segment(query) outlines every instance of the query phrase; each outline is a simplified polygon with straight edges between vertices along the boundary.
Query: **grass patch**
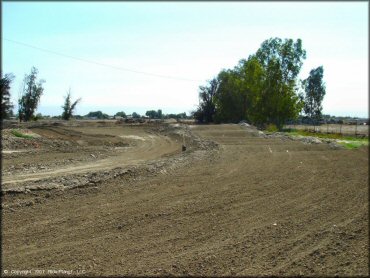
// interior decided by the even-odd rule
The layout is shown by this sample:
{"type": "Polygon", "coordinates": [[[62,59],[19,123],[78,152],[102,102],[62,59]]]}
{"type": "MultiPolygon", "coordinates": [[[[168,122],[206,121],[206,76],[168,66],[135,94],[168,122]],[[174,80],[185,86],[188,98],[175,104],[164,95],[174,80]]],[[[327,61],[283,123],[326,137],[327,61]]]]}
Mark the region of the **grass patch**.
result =
{"type": "Polygon", "coordinates": [[[309,136],[327,139],[334,139],[350,141],[366,141],[370,140],[368,138],[364,138],[352,136],[342,135],[338,133],[323,133],[307,131],[303,130],[291,129],[284,129],[283,132],[287,132],[291,135],[294,135],[309,136]]]}
{"type": "Polygon", "coordinates": [[[16,130],[12,130],[11,133],[15,136],[20,138],[31,139],[33,138],[33,136],[26,134],[19,132],[21,131],[16,130]]]}
{"type": "Polygon", "coordinates": [[[350,142],[338,142],[339,144],[343,146],[347,149],[356,149],[362,146],[366,146],[368,145],[368,141],[367,144],[363,142],[359,141],[352,141],[350,142]]]}
{"type": "Polygon", "coordinates": [[[325,139],[336,139],[338,144],[342,145],[343,146],[347,149],[356,149],[362,146],[368,146],[369,144],[369,139],[367,138],[363,138],[351,136],[346,136],[336,133],[328,133],[330,134],[316,132],[312,132],[303,130],[291,129],[284,129],[283,132],[285,132],[289,134],[289,135],[302,136],[310,136],[325,139]]]}

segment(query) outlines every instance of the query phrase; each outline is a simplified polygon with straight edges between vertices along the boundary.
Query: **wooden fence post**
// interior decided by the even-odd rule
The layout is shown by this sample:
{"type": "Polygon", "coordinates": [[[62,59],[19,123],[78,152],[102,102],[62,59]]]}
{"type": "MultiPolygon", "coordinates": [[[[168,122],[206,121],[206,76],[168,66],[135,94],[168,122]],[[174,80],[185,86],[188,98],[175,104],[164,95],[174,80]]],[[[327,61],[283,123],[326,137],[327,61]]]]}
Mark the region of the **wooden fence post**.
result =
{"type": "Polygon", "coordinates": [[[328,130],[328,122],[326,120],[327,131],[327,135],[329,133],[328,130]]]}
{"type": "Polygon", "coordinates": [[[316,130],[316,127],[315,122],[313,122],[314,132],[315,134],[316,130]]]}

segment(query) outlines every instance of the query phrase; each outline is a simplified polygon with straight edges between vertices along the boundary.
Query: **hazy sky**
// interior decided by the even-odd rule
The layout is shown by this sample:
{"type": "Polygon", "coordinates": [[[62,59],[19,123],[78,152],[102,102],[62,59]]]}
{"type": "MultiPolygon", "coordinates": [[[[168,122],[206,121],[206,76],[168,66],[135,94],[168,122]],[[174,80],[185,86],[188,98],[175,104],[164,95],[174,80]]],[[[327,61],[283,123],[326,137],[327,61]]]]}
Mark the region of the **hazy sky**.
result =
{"type": "Polygon", "coordinates": [[[2,2],[2,68],[4,73],[13,73],[16,77],[11,91],[15,104],[25,74],[34,66],[39,70],[39,78],[46,79],[45,88],[38,111],[43,114],[60,115],[66,91],[71,87],[73,98],[82,97],[82,101],[75,113],[84,115],[91,111],[100,110],[111,115],[118,111],[145,113],[149,109],[162,109],[164,113],[191,112],[198,103],[198,87],[218,74],[221,69],[234,67],[240,59],[246,58],[257,50],[263,41],[272,37],[302,39],[307,55],[299,78],[306,79],[311,69],[323,65],[327,91],[323,104],[325,114],[368,117],[368,2],[275,2],[205,2],[201,3],[191,2],[84,2],[75,3],[59,2],[2,2]],[[19,42],[50,51],[46,52],[9,41],[19,42]],[[80,59],[78,60],[56,55],[50,52],[55,52],[80,59]],[[153,75],[139,74],[131,71],[147,72],[153,75]],[[155,75],[161,75],[180,79],[162,78],[155,75]]]}

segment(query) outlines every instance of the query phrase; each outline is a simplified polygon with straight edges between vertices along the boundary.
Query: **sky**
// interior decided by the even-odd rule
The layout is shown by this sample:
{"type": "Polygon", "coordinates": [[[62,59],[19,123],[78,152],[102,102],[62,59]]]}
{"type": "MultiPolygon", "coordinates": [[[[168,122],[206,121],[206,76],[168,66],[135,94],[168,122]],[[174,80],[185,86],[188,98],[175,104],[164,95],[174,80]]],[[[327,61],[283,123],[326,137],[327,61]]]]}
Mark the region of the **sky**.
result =
{"type": "Polygon", "coordinates": [[[65,94],[71,89],[72,99],[83,98],[76,110],[76,114],[84,115],[91,111],[99,110],[111,115],[122,110],[129,114],[135,111],[143,115],[148,110],[162,109],[164,113],[189,113],[198,106],[199,86],[216,76],[223,69],[233,68],[239,61],[256,52],[263,41],[273,37],[301,39],[307,54],[299,78],[306,79],[311,69],[323,65],[326,94],[323,103],[323,113],[339,116],[368,117],[368,2],[171,2],[10,2],[2,1],[2,72],[15,74],[11,90],[13,101],[16,105],[24,75],[29,73],[33,66],[39,70],[38,78],[46,80],[38,111],[44,115],[61,115],[65,94]]]}

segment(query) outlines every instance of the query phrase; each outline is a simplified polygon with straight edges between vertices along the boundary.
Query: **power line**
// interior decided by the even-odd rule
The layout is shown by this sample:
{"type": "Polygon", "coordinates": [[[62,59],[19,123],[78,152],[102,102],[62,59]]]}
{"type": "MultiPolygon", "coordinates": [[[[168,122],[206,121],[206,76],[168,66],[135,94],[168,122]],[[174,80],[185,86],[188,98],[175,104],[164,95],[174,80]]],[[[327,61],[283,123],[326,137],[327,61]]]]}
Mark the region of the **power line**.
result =
{"type": "Polygon", "coordinates": [[[173,76],[164,75],[146,72],[125,68],[98,62],[86,59],[73,56],[50,50],[42,48],[36,46],[21,42],[12,40],[10,39],[3,38],[3,40],[16,44],[31,48],[40,51],[48,53],[67,58],[77,60],[83,62],[111,68],[117,70],[129,72],[146,75],[151,76],[168,79],[184,81],[197,82],[203,82],[200,80],[196,80],[192,79],[173,76]]]}

